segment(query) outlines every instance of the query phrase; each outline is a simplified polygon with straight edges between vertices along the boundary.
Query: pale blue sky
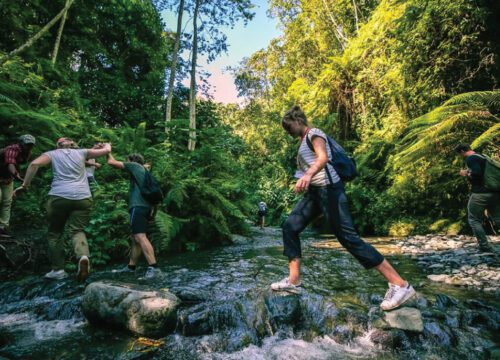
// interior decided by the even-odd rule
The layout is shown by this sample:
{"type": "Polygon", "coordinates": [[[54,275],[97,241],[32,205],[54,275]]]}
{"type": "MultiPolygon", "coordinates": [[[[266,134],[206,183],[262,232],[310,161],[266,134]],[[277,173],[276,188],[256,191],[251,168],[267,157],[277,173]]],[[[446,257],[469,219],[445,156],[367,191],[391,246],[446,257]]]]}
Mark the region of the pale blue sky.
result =
{"type": "MultiPolygon", "coordinates": [[[[211,92],[216,102],[231,103],[239,102],[242,100],[237,98],[237,93],[232,76],[224,69],[230,66],[236,66],[244,58],[261,49],[266,47],[272,39],[279,36],[281,32],[277,27],[277,20],[268,17],[266,13],[268,9],[268,1],[264,0],[254,0],[255,8],[254,7],[255,16],[253,20],[248,23],[246,27],[242,23],[238,23],[233,29],[226,28],[225,33],[227,36],[228,50],[227,54],[222,54],[213,62],[208,65],[205,57],[201,57],[198,62],[200,67],[212,73],[209,82],[212,87],[211,92]]],[[[169,29],[175,31],[176,27],[176,14],[169,11],[162,14],[165,21],[169,29]]],[[[191,31],[191,24],[187,24],[186,31],[191,31]]],[[[190,79],[185,79],[184,83],[187,87],[190,79]]],[[[185,22],[190,17],[185,14],[185,22]]],[[[183,57],[190,56],[186,52],[183,57]]]]}

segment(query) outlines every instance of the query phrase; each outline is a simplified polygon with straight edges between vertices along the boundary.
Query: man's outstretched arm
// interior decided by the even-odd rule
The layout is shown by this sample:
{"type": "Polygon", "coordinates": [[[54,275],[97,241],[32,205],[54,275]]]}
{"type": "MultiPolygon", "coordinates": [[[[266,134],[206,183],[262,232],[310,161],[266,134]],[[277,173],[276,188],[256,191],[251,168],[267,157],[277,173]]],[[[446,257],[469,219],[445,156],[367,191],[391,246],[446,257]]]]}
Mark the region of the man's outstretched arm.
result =
{"type": "Polygon", "coordinates": [[[124,169],[125,167],[123,162],[121,161],[116,160],[110,152],[108,155],[107,162],[109,165],[115,168],[120,169],[124,169]]]}
{"type": "Polygon", "coordinates": [[[32,161],[28,167],[23,183],[20,187],[15,190],[13,196],[16,196],[20,192],[24,191],[29,187],[32,180],[35,175],[40,167],[47,166],[51,163],[51,159],[47,154],[43,154],[39,156],[39,157],[32,161]]]}
{"type": "Polygon", "coordinates": [[[105,143],[102,148],[98,149],[87,149],[87,159],[92,159],[100,157],[111,153],[111,144],[109,143],[105,143]]]}

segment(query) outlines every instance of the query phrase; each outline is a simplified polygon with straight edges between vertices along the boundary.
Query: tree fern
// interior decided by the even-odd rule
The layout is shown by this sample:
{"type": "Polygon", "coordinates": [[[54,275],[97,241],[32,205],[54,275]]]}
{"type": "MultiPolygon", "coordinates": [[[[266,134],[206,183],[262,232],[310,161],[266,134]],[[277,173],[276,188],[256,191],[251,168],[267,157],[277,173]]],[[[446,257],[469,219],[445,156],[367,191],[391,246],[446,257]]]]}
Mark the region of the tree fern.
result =
{"type": "Polygon", "coordinates": [[[490,109],[491,112],[496,113],[500,112],[500,90],[493,91],[482,91],[470,92],[457,95],[446,101],[443,105],[447,107],[453,105],[458,105],[481,106],[485,106],[490,109]]]}
{"type": "Polygon", "coordinates": [[[478,149],[483,148],[487,144],[489,144],[496,149],[497,156],[500,151],[500,123],[497,123],[484,132],[471,143],[471,147],[474,149],[478,149]]]}
{"type": "Polygon", "coordinates": [[[493,141],[498,135],[498,115],[500,100],[500,91],[491,91],[487,92],[479,92],[467,93],[455,96],[436,109],[414,120],[398,144],[397,152],[393,158],[395,167],[403,166],[424,157],[432,157],[437,154],[441,156],[450,152],[453,146],[460,142],[471,143],[475,146],[482,146],[493,141]]]}
{"type": "Polygon", "coordinates": [[[2,94],[0,94],[0,102],[8,103],[14,106],[16,109],[21,110],[22,110],[21,106],[18,105],[15,101],[8,97],[2,94]]]}
{"type": "Polygon", "coordinates": [[[158,245],[160,251],[168,248],[170,244],[172,239],[176,236],[180,229],[183,221],[168,214],[160,210],[157,213],[155,219],[155,223],[157,231],[155,238],[159,238],[158,245]]]}

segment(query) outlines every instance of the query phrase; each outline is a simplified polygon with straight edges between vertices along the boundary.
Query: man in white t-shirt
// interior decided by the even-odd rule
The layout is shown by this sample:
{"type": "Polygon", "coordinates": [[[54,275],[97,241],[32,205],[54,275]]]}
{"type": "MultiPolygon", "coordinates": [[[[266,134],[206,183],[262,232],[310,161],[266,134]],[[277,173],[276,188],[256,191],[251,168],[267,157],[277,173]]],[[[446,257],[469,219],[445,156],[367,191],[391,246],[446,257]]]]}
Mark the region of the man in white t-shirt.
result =
{"type": "Polygon", "coordinates": [[[84,230],[89,221],[92,204],[92,198],[85,171],[85,161],[109,154],[111,150],[111,144],[104,144],[101,149],[79,149],[74,141],[69,138],[60,138],[57,142],[57,149],[46,152],[31,162],[27,170],[22,186],[16,189],[14,195],[16,196],[27,190],[39,167],[52,165],[53,179],[47,203],[48,227],[48,253],[52,267],[52,270],[44,276],[51,279],[62,279],[68,276],[64,269],[65,262],[64,249],[64,243],[62,237],[65,226],[67,224],[73,244],[75,254],[78,260],[78,268],[77,277],[79,281],[85,280],[89,273],[90,265],[88,244],[84,230]]]}

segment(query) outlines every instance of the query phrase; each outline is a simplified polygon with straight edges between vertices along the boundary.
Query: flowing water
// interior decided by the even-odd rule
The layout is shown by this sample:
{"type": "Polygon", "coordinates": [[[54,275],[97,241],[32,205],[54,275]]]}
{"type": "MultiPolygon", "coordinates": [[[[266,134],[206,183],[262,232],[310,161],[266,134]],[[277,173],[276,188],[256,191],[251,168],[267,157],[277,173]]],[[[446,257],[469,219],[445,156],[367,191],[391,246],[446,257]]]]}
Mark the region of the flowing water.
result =
{"type": "Polygon", "coordinates": [[[376,341],[374,321],[379,313],[377,309],[388,284],[374,271],[366,271],[347,253],[335,245],[335,240],[321,238],[310,234],[304,242],[303,279],[305,290],[300,296],[284,296],[270,293],[269,284],[286,276],[287,261],[282,255],[280,230],[271,228],[263,231],[255,230],[254,240],[248,243],[172,256],[161,260],[164,276],[154,281],[140,280],[141,270],[136,274],[114,274],[109,268],[92,273],[88,282],[106,279],[145,284],[157,289],[168,288],[183,300],[175,332],[153,343],[119,330],[93,327],[87,323],[81,310],[81,297],[85,286],[71,279],[56,282],[43,279],[40,274],[2,283],[0,287],[0,357],[16,359],[226,359],[246,360],[255,359],[481,359],[496,358],[499,353],[500,299],[496,295],[428,282],[425,273],[410,256],[401,254],[385,239],[370,239],[411,282],[423,296],[417,305],[421,309],[425,326],[424,333],[413,333],[387,329],[381,336],[389,336],[387,341],[376,341]]]}

